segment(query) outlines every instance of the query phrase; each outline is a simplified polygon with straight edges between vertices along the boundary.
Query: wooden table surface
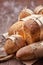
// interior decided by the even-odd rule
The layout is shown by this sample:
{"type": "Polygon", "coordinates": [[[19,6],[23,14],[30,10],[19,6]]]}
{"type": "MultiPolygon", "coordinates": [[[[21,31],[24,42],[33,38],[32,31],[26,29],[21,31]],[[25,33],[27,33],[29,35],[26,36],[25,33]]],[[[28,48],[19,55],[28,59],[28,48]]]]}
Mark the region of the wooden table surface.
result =
{"type": "MultiPolygon", "coordinates": [[[[1,62],[0,61],[0,65],[27,65],[25,64],[22,62],[18,60],[13,58],[14,59],[7,60],[9,61],[1,62]]],[[[34,63],[31,65],[43,65],[43,59],[40,59],[38,60],[34,63]]],[[[30,64],[26,64],[28,65],[30,64]]]]}
{"type": "MultiPolygon", "coordinates": [[[[0,0],[0,35],[8,31],[8,28],[14,23],[15,23],[16,20],[17,22],[18,15],[21,10],[26,7],[27,7],[33,10],[37,5],[39,5],[43,4],[43,0],[0,0]]],[[[0,65],[23,65],[22,62],[19,61],[15,59],[11,59],[5,62],[4,62],[1,63],[0,61],[0,65]]],[[[43,65],[43,59],[40,60],[36,62],[37,63],[33,65],[43,65]]],[[[0,36],[0,38],[1,38],[1,37],[0,36]]]]}
{"type": "Polygon", "coordinates": [[[0,62],[0,65],[25,65],[23,63],[18,60],[14,59],[10,59],[10,60],[4,62],[0,62]]]}

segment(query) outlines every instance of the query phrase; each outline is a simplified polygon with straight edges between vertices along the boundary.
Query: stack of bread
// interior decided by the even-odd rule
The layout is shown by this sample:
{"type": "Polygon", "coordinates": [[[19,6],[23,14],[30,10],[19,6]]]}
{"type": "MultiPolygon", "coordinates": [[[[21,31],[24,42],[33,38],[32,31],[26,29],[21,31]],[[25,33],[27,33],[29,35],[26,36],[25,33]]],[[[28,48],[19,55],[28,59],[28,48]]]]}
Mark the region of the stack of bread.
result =
{"type": "Polygon", "coordinates": [[[43,6],[39,6],[35,8],[34,12],[31,10],[26,8],[21,11],[18,17],[18,21],[12,25],[9,29],[7,33],[3,34],[3,36],[4,36],[6,40],[4,44],[3,49],[0,50],[5,52],[5,55],[16,53],[16,58],[20,59],[21,60],[29,60],[37,58],[43,57],[43,6]]]}

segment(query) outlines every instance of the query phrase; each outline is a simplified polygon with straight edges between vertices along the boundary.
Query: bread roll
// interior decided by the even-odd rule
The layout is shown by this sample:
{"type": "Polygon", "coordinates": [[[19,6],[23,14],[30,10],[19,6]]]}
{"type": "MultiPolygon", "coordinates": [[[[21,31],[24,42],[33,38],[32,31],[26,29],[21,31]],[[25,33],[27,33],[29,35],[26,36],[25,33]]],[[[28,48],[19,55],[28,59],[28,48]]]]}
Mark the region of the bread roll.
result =
{"type": "Polygon", "coordinates": [[[34,11],[36,15],[37,14],[42,14],[43,16],[43,5],[40,5],[36,7],[34,11]]]}
{"type": "Polygon", "coordinates": [[[30,60],[43,57],[43,40],[42,42],[34,43],[24,47],[18,50],[16,54],[16,57],[21,60],[30,60]]]}
{"type": "Polygon", "coordinates": [[[26,36],[25,38],[24,26],[24,23],[26,22],[20,21],[15,23],[9,28],[8,33],[10,35],[17,34],[21,35],[25,40],[26,36]]]}
{"type": "Polygon", "coordinates": [[[26,34],[26,40],[29,45],[29,43],[32,43],[40,40],[40,28],[39,25],[37,23],[36,24],[34,20],[31,19],[26,22],[24,26],[24,29],[26,34]],[[31,22],[31,23],[30,22],[31,22]],[[30,23],[30,24],[29,24],[30,23]]]}
{"type": "Polygon", "coordinates": [[[33,11],[30,9],[24,8],[20,13],[18,17],[18,20],[22,20],[21,19],[31,15],[32,13],[33,15],[33,11]]]}
{"type": "Polygon", "coordinates": [[[7,54],[11,54],[15,52],[22,47],[26,45],[26,44],[23,38],[21,37],[23,36],[17,35],[13,35],[9,37],[8,38],[6,41],[4,45],[4,48],[7,54]]]}
{"type": "Polygon", "coordinates": [[[43,19],[43,16],[41,16],[39,15],[39,17],[37,15],[35,16],[35,15],[32,15],[31,18],[27,17],[22,20],[25,21],[25,24],[24,24],[24,31],[25,31],[25,35],[26,35],[26,40],[28,44],[30,43],[36,42],[40,40],[40,35],[42,39],[42,35],[43,35],[43,20],[42,20],[43,19]],[[41,27],[42,27],[42,30],[41,30],[41,27]],[[37,16],[37,17],[36,17],[37,16]],[[42,32],[42,33],[41,32],[42,32]],[[42,34],[42,35],[41,34],[42,34]]]}

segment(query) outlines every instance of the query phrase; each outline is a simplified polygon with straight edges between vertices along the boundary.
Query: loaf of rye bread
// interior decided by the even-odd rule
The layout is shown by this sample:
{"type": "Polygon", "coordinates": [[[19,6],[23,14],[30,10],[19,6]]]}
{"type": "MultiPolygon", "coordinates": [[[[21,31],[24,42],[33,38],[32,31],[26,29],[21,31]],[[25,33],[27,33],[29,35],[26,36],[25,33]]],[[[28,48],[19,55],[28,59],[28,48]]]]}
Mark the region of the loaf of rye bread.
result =
{"type": "Polygon", "coordinates": [[[16,54],[16,58],[20,59],[21,60],[30,60],[43,57],[43,41],[41,42],[39,42],[31,44],[22,48],[18,50],[16,54]]]}

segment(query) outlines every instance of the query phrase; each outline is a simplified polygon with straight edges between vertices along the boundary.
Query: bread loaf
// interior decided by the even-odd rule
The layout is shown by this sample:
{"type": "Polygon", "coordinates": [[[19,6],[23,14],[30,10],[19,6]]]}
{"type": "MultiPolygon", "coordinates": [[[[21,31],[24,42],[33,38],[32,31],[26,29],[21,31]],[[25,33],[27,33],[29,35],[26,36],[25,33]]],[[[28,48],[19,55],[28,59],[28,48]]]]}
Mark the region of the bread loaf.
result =
{"type": "Polygon", "coordinates": [[[43,16],[43,5],[40,5],[36,7],[34,11],[36,15],[37,14],[42,14],[43,16]]]}
{"type": "Polygon", "coordinates": [[[24,8],[20,13],[18,17],[18,20],[22,20],[21,19],[31,15],[33,14],[33,11],[30,9],[24,8]]]}
{"type": "Polygon", "coordinates": [[[23,38],[21,37],[23,36],[17,35],[13,35],[9,37],[8,38],[6,41],[4,45],[4,48],[7,54],[11,54],[15,52],[22,47],[26,45],[26,44],[23,38]]]}
{"type": "Polygon", "coordinates": [[[16,56],[18,59],[23,60],[30,60],[43,57],[43,51],[42,53],[43,49],[43,41],[41,42],[39,42],[31,44],[22,48],[17,51],[16,56]]]}

